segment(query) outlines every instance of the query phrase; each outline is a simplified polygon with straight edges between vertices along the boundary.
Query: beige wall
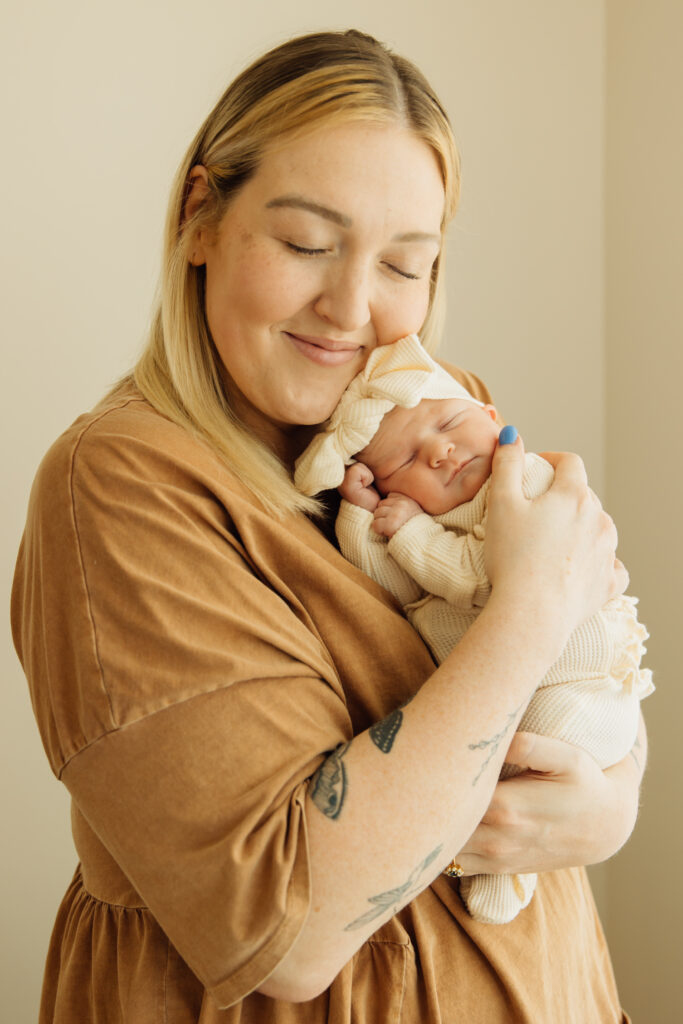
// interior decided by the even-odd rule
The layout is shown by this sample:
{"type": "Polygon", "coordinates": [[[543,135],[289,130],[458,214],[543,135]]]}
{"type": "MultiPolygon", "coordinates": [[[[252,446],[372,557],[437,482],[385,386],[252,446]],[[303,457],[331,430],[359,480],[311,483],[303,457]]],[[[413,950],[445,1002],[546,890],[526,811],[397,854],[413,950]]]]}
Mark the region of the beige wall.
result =
{"type": "MultiPolygon", "coordinates": [[[[3,363],[10,386],[2,409],[7,496],[3,506],[2,572],[8,588],[32,474],[42,453],[56,434],[130,365],[144,332],[155,281],[163,210],[171,175],[190,137],[229,77],[264,48],[295,32],[356,24],[390,42],[425,68],[452,114],[464,162],[464,199],[450,247],[448,356],[484,376],[505,416],[519,425],[530,447],[570,447],[584,453],[595,488],[604,495],[606,471],[647,620],[660,637],[653,647],[662,689],[651,710],[656,748],[642,829],[627,851],[596,876],[608,924],[632,937],[631,897],[643,877],[631,853],[646,844],[642,862],[657,869],[671,840],[666,761],[673,749],[674,713],[666,682],[666,627],[673,618],[651,576],[654,567],[673,556],[654,536],[646,558],[638,546],[661,518],[645,506],[641,518],[612,462],[615,438],[633,429],[619,395],[637,385],[640,345],[670,344],[665,318],[673,318],[675,290],[663,238],[673,254],[673,236],[648,205],[627,225],[659,253],[658,296],[624,316],[626,327],[643,315],[649,331],[629,331],[616,318],[624,288],[631,307],[639,298],[630,276],[648,268],[629,265],[615,226],[627,221],[615,204],[634,187],[625,177],[613,193],[610,175],[618,176],[625,135],[611,132],[607,180],[604,167],[605,117],[629,99],[628,62],[606,38],[604,0],[485,0],[429,0],[418,6],[393,0],[347,0],[343,20],[332,0],[232,4],[222,0],[118,0],[117,4],[85,0],[38,1],[14,7],[0,39],[5,157],[3,161],[3,363]],[[604,182],[610,201],[608,258],[609,346],[605,345],[604,182]],[[606,52],[610,54],[609,103],[605,109],[606,52]],[[624,256],[623,273],[610,260],[624,256]]],[[[74,867],[65,794],[49,774],[32,719],[24,682],[7,636],[3,649],[3,704],[0,716],[4,819],[0,990],[7,994],[6,1015],[15,1024],[34,1022],[45,949],[57,905],[74,867]]],[[[633,1001],[648,987],[638,938],[615,946],[621,982],[633,1001]]],[[[609,5],[610,31],[635,18],[636,3],[609,5]]],[[[648,140],[661,161],[668,136],[647,116],[648,140]]],[[[665,16],[662,0],[646,8],[665,16]]],[[[644,416],[632,444],[642,443],[644,416]]],[[[653,191],[646,177],[635,192],[653,191]]],[[[674,387],[664,379],[652,394],[674,387]]],[[[648,1015],[648,1024],[670,1018],[648,1015]]]]}
{"type": "Polygon", "coordinates": [[[607,493],[620,529],[621,547],[631,572],[633,591],[641,596],[640,615],[651,627],[648,658],[659,690],[646,707],[651,749],[639,828],[625,850],[609,864],[608,932],[620,976],[623,997],[636,1021],[660,1024],[680,1019],[681,923],[683,919],[683,886],[680,876],[683,853],[680,748],[683,702],[677,645],[681,632],[680,582],[683,577],[683,542],[681,538],[683,483],[678,442],[680,435],[680,387],[683,376],[683,93],[683,5],[677,0],[608,0],[606,196],[607,252],[607,493]]]}

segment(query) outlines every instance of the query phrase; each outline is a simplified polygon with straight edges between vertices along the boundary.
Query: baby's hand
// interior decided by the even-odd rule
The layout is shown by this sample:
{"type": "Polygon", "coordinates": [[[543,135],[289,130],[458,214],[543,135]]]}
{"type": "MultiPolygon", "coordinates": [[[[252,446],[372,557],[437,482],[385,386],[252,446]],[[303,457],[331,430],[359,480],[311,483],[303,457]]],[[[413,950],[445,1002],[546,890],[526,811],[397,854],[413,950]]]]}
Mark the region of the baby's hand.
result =
{"type": "Polygon", "coordinates": [[[360,463],[354,463],[346,469],[344,479],[339,488],[340,495],[350,503],[365,509],[370,512],[374,512],[380,500],[380,496],[372,485],[374,478],[370,468],[360,463]]]}
{"type": "Polygon", "coordinates": [[[374,513],[373,530],[380,535],[390,538],[410,519],[423,511],[420,505],[415,500],[405,495],[393,492],[380,501],[376,508],[374,513]]]}

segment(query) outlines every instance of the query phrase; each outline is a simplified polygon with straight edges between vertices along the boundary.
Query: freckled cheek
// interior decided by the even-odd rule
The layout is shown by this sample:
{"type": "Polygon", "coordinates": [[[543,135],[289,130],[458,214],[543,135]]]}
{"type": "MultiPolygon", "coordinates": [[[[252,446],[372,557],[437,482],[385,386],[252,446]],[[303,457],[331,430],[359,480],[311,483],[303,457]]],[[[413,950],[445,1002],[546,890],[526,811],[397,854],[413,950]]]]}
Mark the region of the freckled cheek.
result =
{"type": "Polygon", "coordinates": [[[419,331],[423,324],[427,314],[429,299],[428,290],[425,294],[414,296],[402,301],[388,302],[381,314],[381,321],[378,326],[381,337],[378,343],[383,344],[392,342],[408,334],[419,331]]]}
{"type": "Polygon", "coordinates": [[[258,260],[246,261],[240,266],[240,270],[235,279],[234,297],[242,311],[249,316],[264,322],[277,323],[291,317],[315,298],[315,289],[309,275],[303,275],[294,268],[276,259],[263,258],[258,260]]]}

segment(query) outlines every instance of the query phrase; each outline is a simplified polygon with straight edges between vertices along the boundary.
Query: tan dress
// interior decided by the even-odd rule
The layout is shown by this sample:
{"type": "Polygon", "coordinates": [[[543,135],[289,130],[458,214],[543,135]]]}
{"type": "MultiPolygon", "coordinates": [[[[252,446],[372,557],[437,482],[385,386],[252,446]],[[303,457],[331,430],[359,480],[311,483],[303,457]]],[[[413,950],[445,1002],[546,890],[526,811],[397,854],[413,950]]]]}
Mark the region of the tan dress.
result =
{"type": "MultiPolygon", "coordinates": [[[[442,876],[368,940],[325,993],[307,1004],[287,1004],[253,993],[290,948],[307,914],[309,899],[306,816],[306,784],[327,753],[407,700],[433,670],[431,656],[390,595],[344,559],[326,537],[304,516],[274,522],[207,448],[135,397],[79,419],[53,446],[38,471],[17,568],[12,609],[16,644],[29,681],[35,713],[51,767],[72,794],[74,836],[80,863],[59,911],[46,967],[40,1024],[379,1024],[402,1021],[406,1024],[608,1024],[622,1020],[609,958],[583,869],[543,874],[531,906],[509,925],[493,927],[473,922],[460,902],[456,882],[442,876]]],[[[479,382],[466,378],[466,386],[487,401],[479,382]]]]}

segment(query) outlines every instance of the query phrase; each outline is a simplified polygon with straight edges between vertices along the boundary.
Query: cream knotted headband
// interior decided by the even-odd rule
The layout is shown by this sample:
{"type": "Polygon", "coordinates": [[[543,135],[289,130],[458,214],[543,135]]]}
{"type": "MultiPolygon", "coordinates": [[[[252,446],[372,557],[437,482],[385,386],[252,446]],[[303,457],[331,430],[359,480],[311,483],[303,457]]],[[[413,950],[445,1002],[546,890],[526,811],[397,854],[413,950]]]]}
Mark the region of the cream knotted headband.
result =
{"type": "Polygon", "coordinates": [[[396,406],[412,409],[423,399],[462,398],[481,405],[469,392],[435,362],[423,348],[417,336],[412,334],[396,342],[374,349],[364,368],[352,381],[342,396],[325,429],[316,436],[296,462],[294,481],[298,489],[307,495],[314,495],[324,490],[338,487],[342,483],[346,467],[354,461],[353,456],[364,448],[374,436],[384,415],[396,406]]]}

